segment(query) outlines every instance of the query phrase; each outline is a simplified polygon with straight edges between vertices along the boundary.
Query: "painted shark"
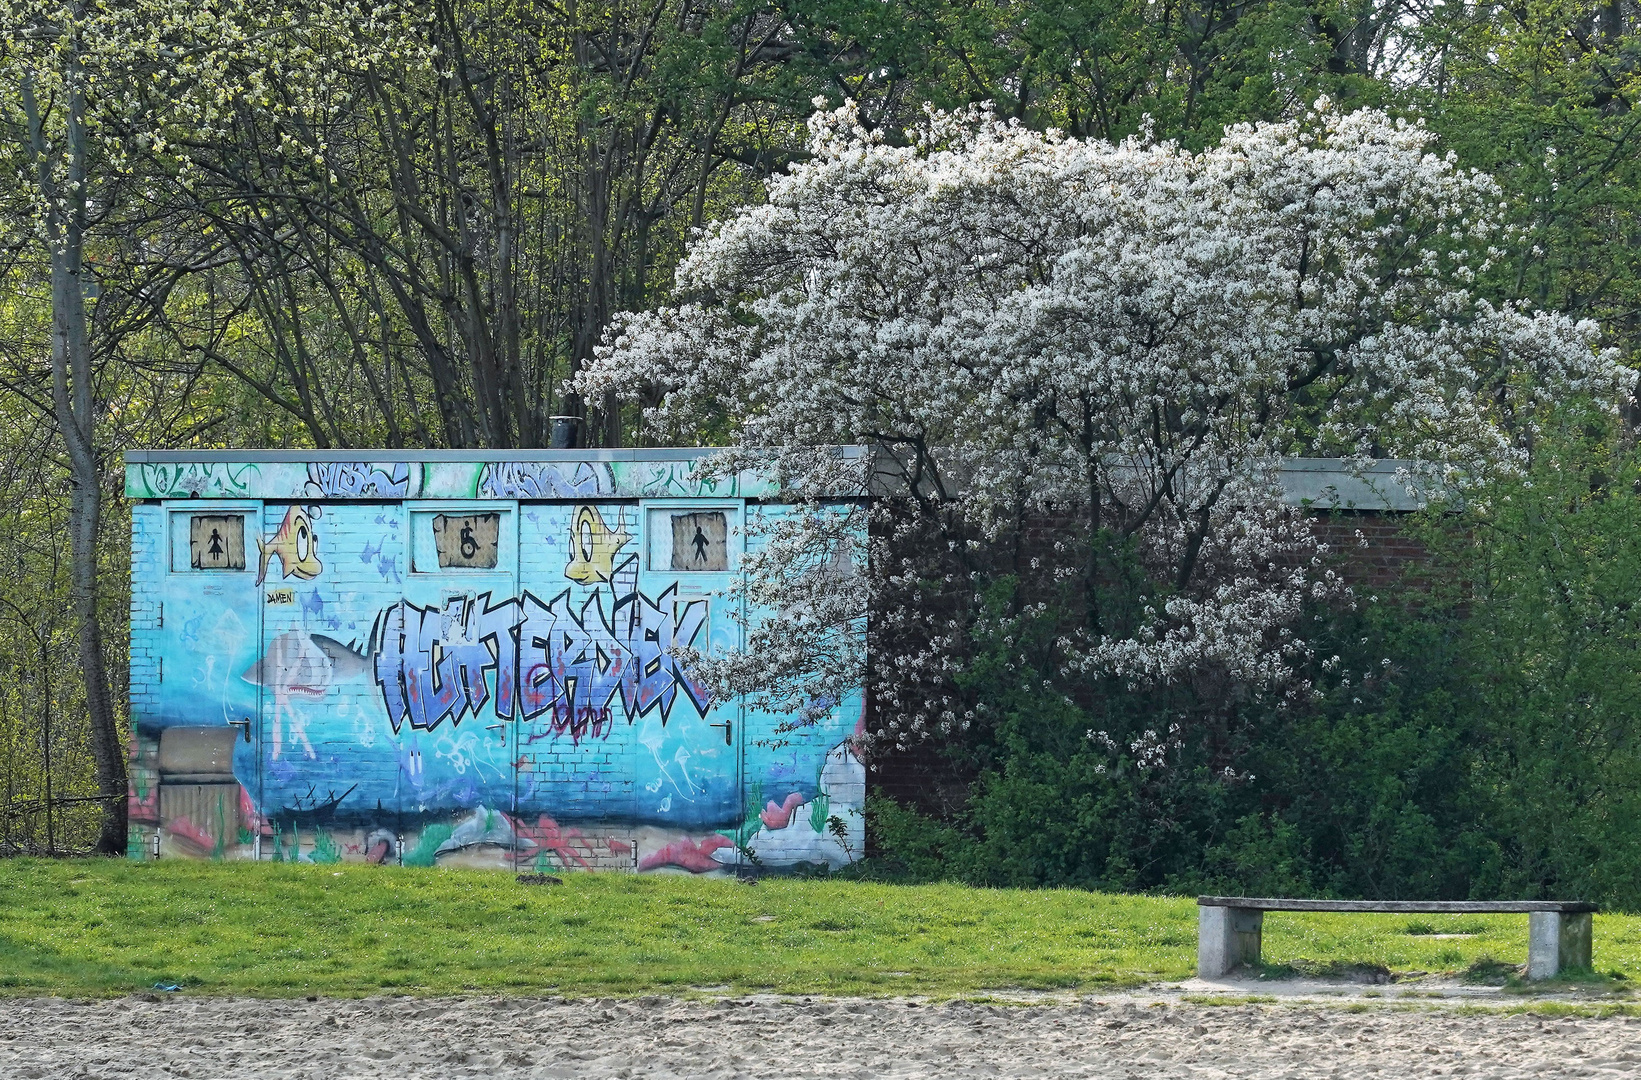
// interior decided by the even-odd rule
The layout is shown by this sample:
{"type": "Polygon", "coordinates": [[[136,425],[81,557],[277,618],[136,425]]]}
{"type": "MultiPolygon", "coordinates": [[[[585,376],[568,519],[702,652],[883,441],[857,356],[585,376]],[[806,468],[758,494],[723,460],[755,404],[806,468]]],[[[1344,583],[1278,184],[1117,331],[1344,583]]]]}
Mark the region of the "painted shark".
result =
{"type": "Polygon", "coordinates": [[[244,681],[280,692],[321,699],[332,684],[363,675],[371,669],[371,658],[326,635],[297,631],[288,631],[276,635],[269,643],[266,654],[242,674],[244,681]]]}
{"type": "Polygon", "coordinates": [[[369,657],[330,637],[302,631],[286,631],[272,638],[264,655],[241,675],[245,681],[267,688],[272,693],[271,742],[272,757],[276,759],[281,755],[283,724],[289,723],[291,745],[300,744],[309,759],[316,756],[305,732],[306,717],[294,705],[295,698],[322,699],[333,684],[364,675],[372,667],[369,657]]]}

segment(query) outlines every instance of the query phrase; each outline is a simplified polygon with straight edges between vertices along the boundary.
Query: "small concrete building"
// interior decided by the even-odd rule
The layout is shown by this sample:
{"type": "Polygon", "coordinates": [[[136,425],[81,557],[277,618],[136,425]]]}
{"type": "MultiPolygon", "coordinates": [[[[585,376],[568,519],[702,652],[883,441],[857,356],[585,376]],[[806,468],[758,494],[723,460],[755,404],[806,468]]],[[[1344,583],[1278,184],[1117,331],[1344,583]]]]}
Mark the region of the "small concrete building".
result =
{"type": "Polygon", "coordinates": [[[127,455],[125,487],[132,511],[130,856],[165,856],[489,866],[533,870],[596,868],[732,873],[739,867],[843,866],[864,854],[864,769],[854,748],[864,703],[859,691],[834,704],[816,726],[778,734],[781,718],[711,697],[675,658],[676,648],[733,648],[743,630],[729,607],[752,519],[790,512],[759,474],[713,480],[698,467],[707,450],[524,451],[138,452],[127,455]]]}

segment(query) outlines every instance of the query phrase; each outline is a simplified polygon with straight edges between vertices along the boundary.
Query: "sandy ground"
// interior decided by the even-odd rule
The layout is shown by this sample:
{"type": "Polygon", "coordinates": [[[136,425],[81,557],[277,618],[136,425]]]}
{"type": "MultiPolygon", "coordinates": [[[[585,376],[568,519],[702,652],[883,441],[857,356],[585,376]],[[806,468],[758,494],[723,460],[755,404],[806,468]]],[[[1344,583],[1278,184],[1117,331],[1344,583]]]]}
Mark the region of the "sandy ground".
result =
{"type": "Polygon", "coordinates": [[[1167,994],[1114,995],[1067,1004],[1010,1005],[837,999],[641,1000],[407,999],[280,1001],[172,997],[157,1002],[129,999],[92,1003],[43,1000],[0,1003],[8,1022],[0,1032],[0,1077],[33,1080],[86,1077],[453,1080],[457,1078],[666,1077],[872,1078],[1055,1077],[1145,1078],[1276,1077],[1641,1077],[1641,1018],[1573,1019],[1477,1012],[1475,1003],[1374,1003],[1364,1011],[1295,996],[1274,1004],[1219,1006],[1184,1002],[1186,987],[1167,994]]]}

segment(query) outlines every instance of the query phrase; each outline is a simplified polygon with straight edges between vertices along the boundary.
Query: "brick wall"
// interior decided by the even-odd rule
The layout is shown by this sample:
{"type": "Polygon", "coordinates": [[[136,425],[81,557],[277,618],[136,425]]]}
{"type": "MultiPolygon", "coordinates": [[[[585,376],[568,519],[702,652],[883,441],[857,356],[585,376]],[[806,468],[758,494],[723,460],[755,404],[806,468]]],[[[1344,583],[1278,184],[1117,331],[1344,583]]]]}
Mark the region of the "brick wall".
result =
{"type": "Polygon", "coordinates": [[[137,504],[131,510],[131,548],[132,566],[139,569],[131,574],[129,680],[130,707],[133,732],[128,752],[128,856],[141,859],[149,849],[159,822],[158,739],[138,733],[136,724],[155,714],[158,707],[158,652],[155,638],[162,618],[161,574],[140,572],[140,568],[157,567],[165,549],[165,514],[157,504],[137,504]]]}
{"type": "Polygon", "coordinates": [[[1405,534],[1406,515],[1394,512],[1364,511],[1339,511],[1316,515],[1317,536],[1329,546],[1333,561],[1353,587],[1381,589],[1395,585],[1410,574],[1417,580],[1419,568],[1428,563],[1429,553],[1419,541],[1405,534]]]}
{"type": "MultiPolygon", "coordinates": [[[[158,707],[158,655],[154,638],[162,617],[162,596],[163,574],[135,572],[131,575],[130,625],[131,633],[129,670],[131,706],[133,721],[139,721],[158,707]]],[[[132,566],[144,568],[160,566],[165,547],[165,513],[156,504],[140,504],[132,508],[132,566]]]]}
{"type": "MultiPolygon", "coordinates": [[[[1386,589],[1410,577],[1416,585],[1420,568],[1428,564],[1429,553],[1417,540],[1405,535],[1406,513],[1379,511],[1334,511],[1315,515],[1317,535],[1329,548],[1328,564],[1341,572],[1350,586],[1357,591],[1386,589]]],[[[964,806],[974,774],[955,765],[941,752],[938,736],[899,751],[889,748],[876,749],[870,763],[868,788],[936,818],[949,820],[964,806]]],[[[1036,532],[1049,537],[1055,522],[1036,532]]]]}

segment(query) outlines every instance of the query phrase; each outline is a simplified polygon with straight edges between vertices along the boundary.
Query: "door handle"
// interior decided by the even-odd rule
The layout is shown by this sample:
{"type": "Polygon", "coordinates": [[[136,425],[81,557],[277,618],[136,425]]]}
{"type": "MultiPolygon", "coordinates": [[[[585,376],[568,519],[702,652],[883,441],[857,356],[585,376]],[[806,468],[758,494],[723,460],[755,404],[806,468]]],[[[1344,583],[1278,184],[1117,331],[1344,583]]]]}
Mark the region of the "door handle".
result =
{"type": "Polygon", "coordinates": [[[709,724],[708,727],[718,728],[720,727],[724,729],[724,740],[726,746],[733,745],[733,739],[732,734],[733,724],[733,720],[727,720],[721,724],[709,724]]]}
{"type": "Polygon", "coordinates": [[[251,727],[251,722],[249,718],[244,718],[239,720],[234,720],[228,721],[228,725],[241,729],[245,742],[249,743],[252,742],[251,727]]]}

